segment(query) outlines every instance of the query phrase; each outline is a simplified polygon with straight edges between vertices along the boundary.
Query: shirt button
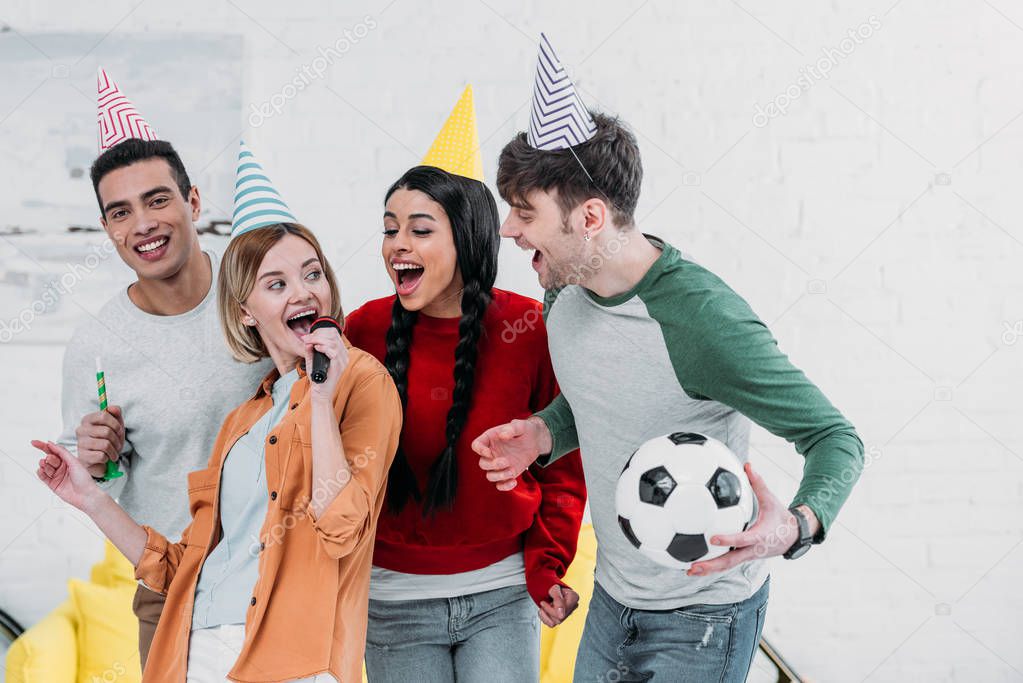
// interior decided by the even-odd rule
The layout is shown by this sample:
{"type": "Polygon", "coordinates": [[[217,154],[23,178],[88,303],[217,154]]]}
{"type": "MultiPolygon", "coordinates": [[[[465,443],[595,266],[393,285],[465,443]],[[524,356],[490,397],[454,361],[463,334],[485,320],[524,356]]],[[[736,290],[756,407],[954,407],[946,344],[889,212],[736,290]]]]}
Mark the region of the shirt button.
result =
{"type": "Polygon", "coordinates": [[[274,435],[269,438],[269,442],[271,445],[276,444],[277,440],[277,439],[276,435],[274,435]]]}
{"type": "Polygon", "coordinates": [[[277,496],[277,492],[276,491],[272,491],[270,495],[271,500],[276,500],[277,496]]]}
{"type": "Polygon", "coordinates": [[[250,601],[250,605],[255,606],[257,601],[255,597],[252,597],[250,601]]]}

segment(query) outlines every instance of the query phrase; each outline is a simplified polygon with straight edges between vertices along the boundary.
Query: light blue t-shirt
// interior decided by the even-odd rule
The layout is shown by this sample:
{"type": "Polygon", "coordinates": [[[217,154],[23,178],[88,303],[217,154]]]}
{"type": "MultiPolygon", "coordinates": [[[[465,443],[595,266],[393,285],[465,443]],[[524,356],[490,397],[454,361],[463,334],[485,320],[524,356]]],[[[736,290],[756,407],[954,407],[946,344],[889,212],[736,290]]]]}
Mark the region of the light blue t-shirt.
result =
{"type": "Polygon", "coordinates": [[[196,588],[192,622],[192,629],[244,623],[246,614],[257,578],[260,547],[259,534],[267,512],[268,498],[265,468],[265,443],[270,431],[278,425],[288,410],[291,388],[298,378],[297,370],[293,370],[274,382],[271,394],[273,405],[231,448],[222,467],[219,504],[222,538],[204,562],[196,588]]]}

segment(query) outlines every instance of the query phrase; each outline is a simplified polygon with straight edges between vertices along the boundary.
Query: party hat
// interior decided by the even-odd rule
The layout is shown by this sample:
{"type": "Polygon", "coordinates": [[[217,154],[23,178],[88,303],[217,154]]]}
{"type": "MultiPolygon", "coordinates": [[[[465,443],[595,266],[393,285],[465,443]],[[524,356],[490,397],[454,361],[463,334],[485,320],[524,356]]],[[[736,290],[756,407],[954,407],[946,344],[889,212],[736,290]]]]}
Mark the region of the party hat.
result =
{"type": "Polygon", "coordinates": [[[293,223],[298,222],[246,144],[241,140],[237,166],[231,238],[257,228],[284,222],[293,223]]]}
{"type": "Polygon", "coordinates": [[[437,167],[452,174],[474,179],[483,182],[483,172],[479,138],[477,129],[472,86],[468,85],[465,89],[438,135],[421,163],[425,165],[437,167]]]}
{"type": "Polygon", "coordinates": [[[131,137],[146,140],[158,140],[157,134],[101,66],[97,73],[98,117],[98,139],[100,153],[131,137]]]}
{"type": "Polygon", "coordinates": [[[545,35],[541,32],[530,121],[527,137],[530,146],[542,150],[558,150],[572,147],[592,138],[596,133],[596,126],[590,114],[581,101],[572,82],[545,35]]]}

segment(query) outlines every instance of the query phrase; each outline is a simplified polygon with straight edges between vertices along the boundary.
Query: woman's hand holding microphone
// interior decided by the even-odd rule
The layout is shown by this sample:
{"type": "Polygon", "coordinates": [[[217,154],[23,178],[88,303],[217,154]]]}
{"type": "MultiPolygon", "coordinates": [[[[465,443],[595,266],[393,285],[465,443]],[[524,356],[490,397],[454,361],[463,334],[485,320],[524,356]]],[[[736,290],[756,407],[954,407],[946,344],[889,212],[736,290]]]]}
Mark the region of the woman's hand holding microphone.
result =
{"type": "Polygon", "coordinates": [[[312,475],[313,489],[310,493],[310,508],[314,517],[318,519],[351,478],[352,474],[341,439],[339,425],[334,411],[333,400],[338,383],[349,363],[349,353],[343,341],[338,323],[331,318],[319,318],[313,324],[309,333],[301,338],[306,345],[306,366],[310,381],[312,448],[312,475]],[[324,486],[324,494],[318,494],[317,488],[321,483],[336,482],[341,486],[324,486]]]}
{"type": "Polygon", "coordinates": [[[326,400],[331,402],[339,379],[348,365],[349,355],[342,339],[338,322],[332,318],[322,316],[313,322],[309,333],[301,338],[306,347],[305,366],[311,381],[310,393],[312,400],[326,400]],[[322,354],[322,360],[317,359],[317,354],[322,354]]]}

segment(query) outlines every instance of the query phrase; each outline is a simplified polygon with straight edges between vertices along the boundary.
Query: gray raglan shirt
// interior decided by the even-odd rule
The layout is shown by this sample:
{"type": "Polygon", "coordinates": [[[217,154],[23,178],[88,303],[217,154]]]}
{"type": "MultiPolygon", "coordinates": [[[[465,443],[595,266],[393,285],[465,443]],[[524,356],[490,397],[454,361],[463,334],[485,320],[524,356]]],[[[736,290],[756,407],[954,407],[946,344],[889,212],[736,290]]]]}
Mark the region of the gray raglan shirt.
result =
{"type": "Polygon", "coordinates": [[[657,565],[634,548],[619,527],[614,503],[616,482],[630,456],[648,439],[678,431],[700,432],[724,442],[743,461],[748,460],[750,419],[792,443],[805,460],[803,479],[792,504],[807,504],[822,522],[822,539],[861,472],[864,448],[852,426],[811,381],[780,351],[774,338],[744,300],[714,274],[686,259],[673,247],[655,237],[646,237],[663,252],[635,288],[607,299],[576,285],[546,293],[545,318],[554,370],[562,393],[538,415],[548,425],[554,440],[553,452],[539,461],[544,465],[579,446],[581,450],[592,518],[598,543],[595,579],[618,602],[637,609],[672,609],[695,603],[720,604],[744,601],[761,587],[768,573],[764,560],[754,560],[719,574],[695,577],[657,565]]]}

